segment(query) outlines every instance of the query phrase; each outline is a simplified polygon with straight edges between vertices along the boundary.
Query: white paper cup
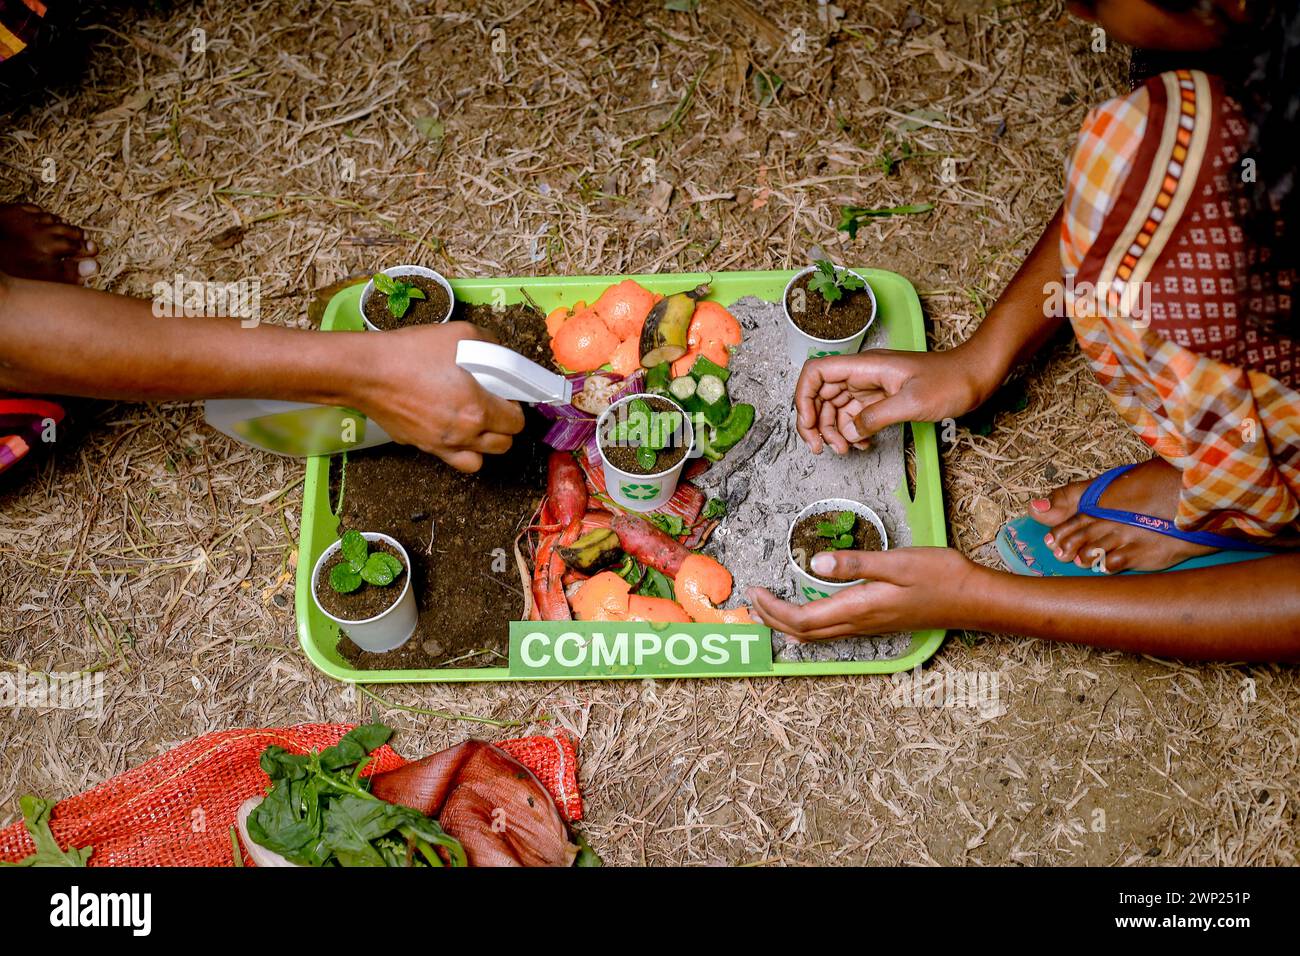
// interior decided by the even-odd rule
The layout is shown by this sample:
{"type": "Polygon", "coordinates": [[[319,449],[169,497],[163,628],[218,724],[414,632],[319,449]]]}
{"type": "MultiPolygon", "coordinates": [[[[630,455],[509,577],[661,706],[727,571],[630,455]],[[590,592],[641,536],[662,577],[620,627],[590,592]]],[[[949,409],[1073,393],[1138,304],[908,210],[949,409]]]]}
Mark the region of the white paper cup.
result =
{"type": "MultiPolygon", "coordinates": [[[[794,527],[806,516],[824,512],[851,511],[870,522],[879,533],[882,544],[881,551],[888,550],[888,539],[884,524],[874,510],[858,502],[848,499],[831,498],[815,502],[802,509],[791,522],[787,536],[787,557],[797,593],[807,602],[829,597],[851,586],[862,583],[865,579],[846,581],[830,581],[819,578],[807,572],[795,561],[791,548],[794,527]]],[[[813,555],[807,555],[810,561],[813,555]]]]}
{"type": "MultiPolygon", "coordinates": [[[[871,300],[871,316],[860,331],[846,338],[835,340],[820,339],[802,331],[795,323],[790,312],[789,295],[797,280],[817,270],[815,265],[806,267],[795,274],[787,284],[782,300],[786,321],[786,335],[788,352],[791,363],[798,369],[809,359],[833,355],[856,353],[860,348],[866,333],[876,319],[878,312],[877,301],[870,283],[860,274],[852,270],[844,270],[864,281],[864,290],[871,300]]],[[[804,302],[805,309],[812,307],[813,301],[804,302]]],[[[810,293],[807,298],[811,300],[820,297],[810,293]]]]}
{"type": "Polygon", "coordinates": [[[385,534],[373,532],[363,532],[362,536],[369,542],[382,541],[393,547],[400,553],[405,569],[401,595],[393,604],[376,616],[358,621],[350,621],[337,617],[321,606],[315,595],[318,578],[326,564],[341,547],[341,540],[334,542],[323,552],[314,565],[311,582],[311,593],[317,608],[327,617],[338,624],[358,647],[371,652],[391,651],[403,645],[415,631],[418,616],[416,600],[411,587],[411,563],[405,548],[395,539],[385,534]]]}
{"type": "MultiPolygon", "coordinates": [[[[399,265],[382,270],[382,274],[392,278],[415,276],[432,279],[442,286],[448,295],[449,303],[446,316],[440,321],[445,322],[450,318],[454,308],[455,296],[447,279],[435,270],[416,265],[399,265]]],[[[384,331],[371,323],[365,316],[365,307],[370,296],[376,292],[373,277],[363,289],[359,305],[363,322],[368,329],[374,331],[384,331]]]]}
{"type": "Polygon", "coordinates": [[[676,489],[680,475],[687,461],[700,455],[694,445],[694,428],[690,417],[677,402],[662,396],[640,393],[627,396],[612,404],[597,420],[597,445],[600,455],[607,492],[616,503],[630,511],[649,512],[660,508],[670,500],[676,489]],[[669,403],[683,415],[683,430],[680,438],[687,446],[687,454],[670,468],[653,475],[643,475],[626,472],[613,465],[608,459],[599,439],[617,418],[617,410],[637,398],[661,400],[669,403]]]}

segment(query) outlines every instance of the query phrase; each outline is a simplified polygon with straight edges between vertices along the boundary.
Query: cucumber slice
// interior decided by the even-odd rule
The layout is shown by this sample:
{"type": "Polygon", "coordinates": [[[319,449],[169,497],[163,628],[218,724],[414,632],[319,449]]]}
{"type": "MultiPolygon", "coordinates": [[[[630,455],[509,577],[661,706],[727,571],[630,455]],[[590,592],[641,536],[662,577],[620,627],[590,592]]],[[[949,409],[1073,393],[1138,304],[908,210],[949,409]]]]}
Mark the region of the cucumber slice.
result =
{"type": "Polygon", "coordinates": [[[680,403],[686,403],[694,397],[697,389],[697,381],[688,375],[674,378],[668,386],[669,394],[680,403]]]}
{"type": "Polygon", "coordinates": [[[731,410],[731,403],[723,380],[713,375],[706,375],[699,379],[695,392],[696,411],[703,415],[709,424],[716,426],[726,420],[731,410]]]}
{"type": "Polygon", "coordinates": [[[699,355],[692,366],[689,373],[698,381],[706,376],[713,376],[725,383],[728,379],[730,374],[729,369],[716,363],[704,355],[699,355]]]}
{"type": "Polygon", "coordinates": [[[645,387],[647,391],[657,394],[668,394],[672,378],[671,369],[671,363],[663,362],[646,371],[645,379],[645,387]]]}

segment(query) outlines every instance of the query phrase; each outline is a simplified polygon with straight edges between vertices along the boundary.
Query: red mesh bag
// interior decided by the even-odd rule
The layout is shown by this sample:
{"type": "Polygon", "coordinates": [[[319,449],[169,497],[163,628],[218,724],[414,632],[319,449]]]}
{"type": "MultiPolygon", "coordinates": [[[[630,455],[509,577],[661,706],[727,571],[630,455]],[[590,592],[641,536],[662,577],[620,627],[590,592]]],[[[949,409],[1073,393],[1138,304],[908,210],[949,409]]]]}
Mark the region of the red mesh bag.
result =
{"type": "MultiPolygon", "coordinates": [[[[230,833],[238,807],[248,798],[266,793],[270,780],[258,763],[262,751],[272,743],[297,754],[334,746],[352,724],[305,724],[286,728],[242,729],[209,733],[181,745],[82,794],[60,801],[53,810],[49,827],[61,846],[94,847],[90,866],[230,866],[234,863],[230,833]]],[[[570,823],[582,819],[582,805],[577,783],[576,749],[569,735],[537,736],[504,741],[494,744],[530,769],[554,798],[562,817],[570,823]]],[[[16,862],[36,850],[21,820],[0,831],[0,860],[16,862]]],[[[363,775],[393,770],[408,762],[386,745],[375,752],[363,775]]]]}

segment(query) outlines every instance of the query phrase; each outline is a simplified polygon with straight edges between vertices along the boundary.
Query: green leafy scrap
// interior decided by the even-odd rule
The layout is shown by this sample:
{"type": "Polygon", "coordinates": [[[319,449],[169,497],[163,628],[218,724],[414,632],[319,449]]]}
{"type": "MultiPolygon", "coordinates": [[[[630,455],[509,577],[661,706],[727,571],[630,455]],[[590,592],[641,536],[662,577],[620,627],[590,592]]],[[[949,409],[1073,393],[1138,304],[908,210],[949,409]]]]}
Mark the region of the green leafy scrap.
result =
{"type": "Polygon", "coordinates": [[[645,574],[635,593],[647,597],[664,598],[670,600],[675,600],[675,592],[672,580],[656,569],[648,566],[645,569],[645,574]]]}
{"type": "Polygon", "coordinates": [[[657,513],[650,515],[649,521],[673,537],[679,537],[684,534],[687,528],[684,518],[680,515],[672,514],[657,513]]]}
{"type": "Polygon", "coordinates": [[[35,852],[15,863],[0,862],[0,867],[86,867],[94,847],[73,848],[63,851],[48,825],[55,803],[32,795],[25,795],[19,800],[25,827],[36,846],[35,852]]]}
{"type": "Polygon", "coordinates": [[[727,502],[723,499],[714,497],[708,500],[703,510],[702,515],[705,520],[720,519],[725,517],[727,513],[727,502]]]}
{"type": "Polygon", "coordinates": [[[840,221],[836,229],[849,233],[850,238],[855,238],[863,220],[885,218],[901,215],[916,215],[926,213],[934,209],[934,203],[925,202],[891,207],[872,208],[855,206],[840,206],[840,221]]]}
{"type": "Polygon", "coordinates": [[[355,727],[333,747],[307,754],[293,754],[274,744],[262,752],[259,764],[272,780],[272,789],[248,817],[247,828],[251,840],[303,866],[444,867],[443,854],[452,867],[468,865],[463,847],[434,821],[412,808],[389,803],[372,795],[361,775],[374,750],[386,743],[392,732],[386,725],[374,724],[355,727]]]}

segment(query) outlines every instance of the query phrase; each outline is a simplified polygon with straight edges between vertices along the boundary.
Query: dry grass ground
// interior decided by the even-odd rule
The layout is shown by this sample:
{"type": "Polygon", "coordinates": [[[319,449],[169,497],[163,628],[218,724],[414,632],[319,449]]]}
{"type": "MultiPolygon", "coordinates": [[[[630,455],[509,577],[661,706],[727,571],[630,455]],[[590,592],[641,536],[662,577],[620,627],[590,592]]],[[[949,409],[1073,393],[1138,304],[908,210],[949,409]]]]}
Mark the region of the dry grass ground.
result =
{"type": "MultiPolygon", "coordinates": [[[[177,272],[199,279],[260,278],[266,319],[290,324],[305,319],[311,290],[394,260],[426,261],[462,275],[786,268],[804,262],[815,243],[844,260],[903,272],[924,293],[935,348],[955,344],[975,326],[1059,202],[1062,164],[1087,106],[1121,89],[1125,51],[1092,52],[1090,33],[1053,3],[852,1],[830,35],[815,3],[757,2],[786,44],[780,53],[724,0],[702,0],[697,14],[664,11],[660,2],[216,0],[137,12],[95,8],[82,79],[4,117],[1,198],[33,199],[86,226],[106,251],[98,287],[140,295],[177,272]],[[835,230],[839,205],[883,206],[926,201],[937,211],[868,225],[854,243],[835,230]],[[762,68],[784,79],[772,102],[759,106],[762,68]],[[906,140],[916,153],[888,174],[880,163],[906,140]],[[642,180],[649,159],[671,195],[642,180]],[[44,159],[55,160],[56,181],[41,181],[44,159]],[[194,29],[206,30],[206,52],[193,50],[194,29]],[[898,133],[916,109],[926,125],[898,133]]],[[[386,687],[387,700],[578,732],[592,841],[614,863],[1296,863],[1300,685],[1287,667],[1191,666],[994,635],[952,635],[930,670],[998,674],[1000,711],[897,706],[887,679],[839,679],[386,687]]],[[[104,717],[14,709],[0,723],[0,818],[14,818],[19,794],[69,795],[146,759],[175,742],[215,728],[380,716],[400,727],[399,747],[417,755],[485,729],[388,708],[322,677],[296,645],[291,604],[302,468],[246,450],[205,429],[194,406],[117,404],[91,412],[77,440],[0,500],[0,652],[8,668],[106,667],[104,717]]],[[[981,437],[963,431],[943,461],[953,542],[976,555],[1028,496],[1137,454],[1070,344],[1061,345],[1029,375],[1028,406],[981,437]]]]}

